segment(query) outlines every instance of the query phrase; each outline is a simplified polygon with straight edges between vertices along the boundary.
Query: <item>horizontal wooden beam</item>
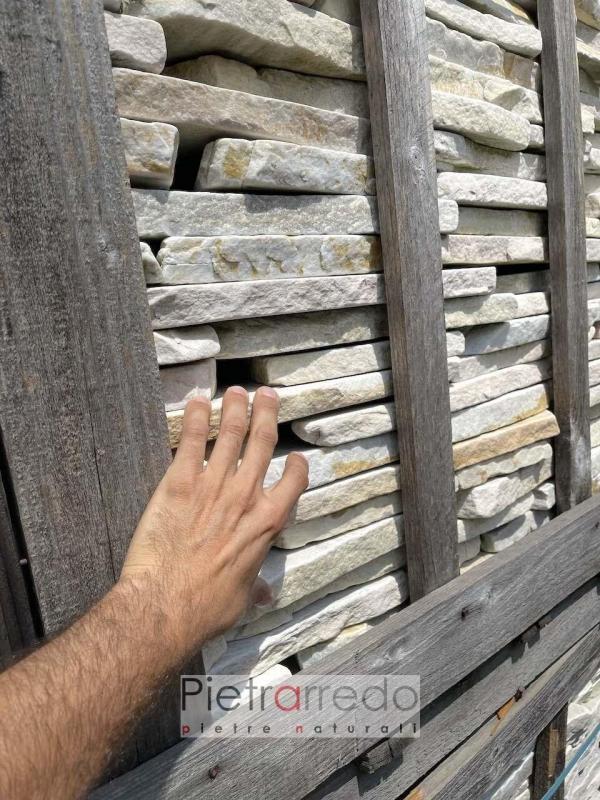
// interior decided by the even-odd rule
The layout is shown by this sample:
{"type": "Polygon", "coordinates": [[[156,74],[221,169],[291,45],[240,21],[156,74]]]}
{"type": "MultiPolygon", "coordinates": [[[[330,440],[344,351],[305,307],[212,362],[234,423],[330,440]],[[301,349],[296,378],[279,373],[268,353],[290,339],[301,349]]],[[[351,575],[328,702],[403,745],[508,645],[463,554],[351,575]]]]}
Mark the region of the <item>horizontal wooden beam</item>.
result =
{"type": "Polygon", "coordinates": [[[405,800],[470,800],[484,796],[534,745],[536,738],[573,696],[577,694],[600,668],[600,630],[596,627],[524,691],[521,699],[512,706],[501,720],[494,717],[410,792],[405,800]]]}
{"type": "MultiPolygon", "coordinates": [[[[423,598],[323,661],[319,672],[334,674],[421,674],[421,705],[427,706],[539,620],[555,606],[600,573],[600,549],[597,545],[600,528],[600,500],[597,496],[565,514],[517,544],[423,598]]],[[[224,794],[232,800],[277,800],[284,795],[289,800],[299,800],[339,769],[372,746],[372,741],[338,740],[219,741],[200,739],[180,744],[96,792],[95,798],[183,800],[201,795],[207,800],[221,800],[224,794]]]]}

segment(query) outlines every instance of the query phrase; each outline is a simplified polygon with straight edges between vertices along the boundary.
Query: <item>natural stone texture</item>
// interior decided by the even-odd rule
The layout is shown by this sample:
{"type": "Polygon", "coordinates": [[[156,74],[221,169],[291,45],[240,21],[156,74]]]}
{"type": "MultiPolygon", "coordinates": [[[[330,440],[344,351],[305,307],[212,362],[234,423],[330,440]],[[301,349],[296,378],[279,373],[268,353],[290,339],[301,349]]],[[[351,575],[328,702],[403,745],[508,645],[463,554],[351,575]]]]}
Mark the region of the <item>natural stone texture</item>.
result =
{"type": "Polygon", "coordinates": [[[536,61],[507,51],[503,51],[503,73],[505,77],[513,82],[542,94],[542,77],[540,64],[536,61]]]}
{"type": "Polygon", "coordinates": [[[578,38],[577,41],[577,53],[579,66],[583,68],[596,80],[600,80],[600,57],[598,49],[589,45],[578,38]]]}
{"type": "Polygon", "coordinates": [[[542,46],[541,35],[535,27],[507,22],[489,14],[485,14],[470,8],[457,0],[425,0],[426,9],[429,16],[442,22],[450,27],[460,30],[478,39],[493,42],[506,49],[527,56],[535,57],[541,52],[542,46]]]}
{"type": "Polygon", "coordinates": [[[445,25],[441,22],[428,17],[426,21],[426,38],[430,54],[446,61],[461,64],[472,69],[502,77],[508,77],[505,70],[504,55],[502,49],[490,41],[481,41],[445,25]]]}
{"type": "Polygon", "coordinates": [[[529,149],[544,151],[545,147],[545,132],[543,126],[531,124],[530,129],[530,134],[529,149]]]}
{"type": "Polygon", "coordinates": [[[531,492],[522,496],[518,500],[503,511],[493,517],[481,519],[476,519],[458,520],[458,533],[459,541],[467,541],[485,534],[499,528],[530,511],[534,501],[534,494],[531,492]]]}
{"type": "Polygon", "coordinates": [[[600,30],[600,3],[596,0],[575,0],[575,5],[577,16],[577,18],[586,24],[600,30]]]}
{"type": "Polygon", "coordinates": [[[542,462],[522,469],[511,475],[493,479],[484,484],[465,491],[459,492],[457,496],[457,514],[459,518],[466,519],[489,518],[501,513],[514,503],[525,494],[535,490],[552,476],[553,472],[552,455],[542,462]]]}
{"type": "Polygon", "coordinates": [[[259,317],[378,304],[385,302],[384,286],[378,275],[359,275],[352,276],[253,281],[148,288],[148,298],[152,314],[152,324],[155,329],[176,327],[253,317],[259,317]]]}
{"type": "Polygon", "coordinates": [[[532,507],[535,510],[550,510],[554,508],[556,501],[555,484],[548,482],[536,488],[534,492],[534,503],[532,507]]]}
{"type": "Polygon", "coordinates": [[[589,398],[590,406],[596,405],[600,403],[600,386],[595,385],[590,387],[590,391],[589,398]]]}
{"type": "MultiPolygon", "coordinates": [[[[234,193],[188,192],[171,192],[134,190],[133,195],[140,239],[162,239],[169,236],[278,235],[325,235],[372,234],[378,232],[377,204],[374,197],[359,196],[289,195],[254,195],[234,193]]],[[[455,202],[445,199],[439,199],[440,233],[456,231],[458,224],[458,209],[455,202]]]]}
{"type": "Polygon", "coordinates": [[[327,14],[350,24],[358,26],[361,24],[360,5],[359,0],[316,0],[311,4],[313,9],[322,13],[327,14]]]}
{"type": "Polygon", "coordinates": [[[331,349],[306,351],[287,355],[259,357],[251,361],[251,375],[257,382],[273,386],[287,386],[360,374],[386,369],[391,366],[389,340],[331,349]]]}
{"type": "Polygon", "coordinates": [[[586,236],[592,238],[600,238],[600,219],[586,218],[586,236]]]}
{"type": "Polygon", "coordinates": [[[545,183],[497,176],[452,172],[438,174],[438,192],[440,197],[446,197],[455,201],[462,205],[471,205],[483,207],[510,208],[519,208],[528,210],[545,209],[547,205],[547,188],[545,183]]]}
{"type": "Polygon", "coordinates": [[[596,174],[600,173],[600,148],[591,147],[585,151],[584,166],[586,173],[596,174]]]}
{"type": "Polygon", "coordinates": [[[541,104],[541,97],[537,92],[525,88],[505,79],[482,72],[476,71],[455,63],[440,59],[435,56],[430,56],[430,70],[433,89],[440,91],[489,102],[523,116],[532,123],[543,123],[541,104]]]}
{"type": "Polygon", "coordinates": [[[448,300],[454,298],[465,298],[471,296],[489,295],[496,289],[496,271],[494,267],[474,268],[470,267],[466,269],[444,269],[442,275],[444,297],[448,300]]]}
{"type": "Polygon", "coordinates": [[[466,563],[477,557],[480,552],[480,542],[478,538],[475,538],[465,542],[459,542],[458,546],[459,564],[461,567],[466,563]]]}
{"type": "MultiPolygon", "coordinates": [[[[272,318],[260,318],[219,323],[215,326],[221,346],[220,359],[244,358],[292,352],[377,339],[387,336],[387,321],[385,308],[380,306],[352,309],[342,309],[335,312],[323,312],[290,315],[272,318]]],[[[464,351],[464,335],[459,330],[446,333],[448,356],[461,355],[464,351]]]]}
{"type": "Polygon", "coordinates": [[[173,180],[178,149],[179,137],[178,130],[174,126],[162,123],[151,123],[135,121],[121,118],[121,132],[129,178],[132,186],[136,187],[147,188],[170,189],[173,180]]]}
{"type": "Polygon", "coordinates": [[[461,206],[459,210],[459,223],[456,233],[460,235],[472,235],[527,236],[538,237],[547,235],[547,217],[544,213],[519,210],[507,210],[461,206]]]}
{"type": "Polygon", "coordinates": [[[553,449],[551,443],[543,443],[539,444],[533,444],[502,456],[475,465],[459,471],[455,476],[456,491],[471,489],[481,485],[499,476],[509,475],[523,468],[532,466],[553,457],[553,449]]]}
{"type": "Polygon", "coordinates": [[[131,16],[105,11],[104,18],[111,60],[113,66],[140,70],[152,73],[161,73],[165,65],[167,54],[167,50],[164,32],[160,24],[151,20],[137,19],[131,16]]]}
{"type": "MultiPolygon", "coordinates": [[[[260,318],[220,323],[215,327],[221,346],[220,358],[228,359],[285,353],[384,338],[388,333],[386,312],[382,305],[352,309],[345,309],[334,312],[320,312],[309,314],[298,314],[273,318],[260,318]]],[[[458,332],[453,332],[450,344],[453,351],[464,349],[464,337],[453,338],[458,332]]]]}
{"type": "Polygon", "coordinates": [[[592,219],[596,219],[600,218],[600,192],[592,192],[586,196],[586,213],[587,217],[592,219]]]}
{"type": "Polygon", "coordinates": [[[213,328],[209,326],[193,326],[179,329],[158,331],[154,333],[154,341],[159,365],[163,366],[196,361],[213,357],[219,354],[220,346],[218,338],[213,328]]]}
{"type": "Polygon", "coordinates": [[[320,108],[343,114],[368,118],[369,112],[367,88],[364,83],[341,79],[323,78],[311,75],[305,75],[295,72],[264,67],[254,67],[239,61],[216,55],[206,55],[193,60],[180,62],[167,67],[165,73],[170,76],[218,87],[320,108]]]}
{"type": "Polygon", "coordinates": [[[480,144],[512,151],[524,150],[529,146],[532,134],[532,126],[526,118],[491,103],[444,92],[433,90],[432,99],[434,126],[440,129],[461,133],[480,144]]]}
{"type": "Polygon", "coordinates": [[[518,308],[516,296],[511,294],[493,294],[486,296],[459,298],[446,301],[444,305],[446,327],[450,329],[476,325],[495,323],[510,320],[518,315],[518,308]]]}
{"type": "Polygon", "coordinates": [[[541,340],[506,349],[485,354],[467,357],[455,357],[448,360],[449,379],[452,383],[457,384],[464,382],[489,374],[522,364],[528,364],[549,356],[551,352],[551,344],[549,340],[541,340]]]}
{"type": "Polygon", "coordinates": [[[448,170],[453,168],[465,171],[477,172],[536,181],[544,180],[546,176],[545,157],[537,154],[514,152],[488,147],[478,144],[459,134],[448,131],[434,131],[435,151],[439,169],[448,170]]]}
{"type": "Polygon", "coordinates": [[[486,354],[511,348],[524,344],[541,340],[548,337],[550,329],[550,319],[548,315],[540,315],[527,318],[514,319],[509,322],[474,329],[468,332],[465,339],[465,346],[464,355],[471,356],[486,354]]]}
{"type": "Polygon", "coordinates": [[[492,532],[484,534],[481,538],[481,547],[485,552],[494,553],[498,553],[511,546],[529,534],[532,528],[533,520],[533,514],[531,511],[492,532]]]}
{"type": "Polygon", "coordinates": [[[400,486],[400,473],[398,464],[378,468],[337,480],[323,487],[306,491],[300,498],[288,521],[290,527],[316,521],[325,515],[338,516],[359,505],[392,493],[398,494],[400,486]]]}
{"type": "Polygon", "coordinates": [[[292,620],[294,614],[328,596],[350,588],[371,582],[396,571],[406,563],[405,548],[393,550],[382,556],[345,573],[340,577],[315,591],[304,595],[298,600],[283,608],[270,610],[263,608],[255,608],[248,613],[238,628],[226,634],[227,640],[245,638],[268,632],[292,620]]]}
{"type": "Polygon", "coordinates": [[[345,628],[338,636],[324,643],[307,648],[301,652],[296,654],[297,661],[301,669],[309,671],[316,667],[324,658],[383,622],[395,612],[393,611],[382,615],[372,620],[345,628]]]}
{"type": "Polygon", "coordinates": [[[590,386],[595,386],[600,384],[600,361],[590,361],[589,376],[589,380],[590,386]]]}
{"type": "Polygon", "coordinates": [[[319,148],[272,141],[250,141],[239,139],[219,139],[207,145],[204,150],[195,188],[202,191],[225,190],[274,190],[284,192],[293,192],[337,194],[375,194],[375,179],[372,159],[366,156],[319,148]]]}
{"type": "Polygon", "coordinates": [[[442,238],[442,259],[444,264],[458,265],[463,264],[483,265],[496,264],[507,264],[544,263],[548,260],[547,243],[546,239],[538,237],[479,236],[450,235],[442,238]]]}
{"type": "Polygon", "coordinates": [[[257,675],[295,653],[308,647],[335,637],[346,627],[374,618],[402,604],[409,597],[405,572],[398,572],[367,584],[331,595],[305,608],[293,616],[291,621],[266,634],[230,642],[226,654],[213,665],[212,672],[216,674],[248,674],[257,675]]]}
{"type": "Polygon", "coordinates": [[[323,235],[374,234],[378,229],[376,198],[359,196],[320,196],[258,195],[200,192],[174,192],[133,190],[134,204],[140,239],[162,239],[167,237],[245,235],[323,235]]]}
{"type": "MultiPolygon", "coordinates": [[[[398,444],[396,434],[387,434],[382,436],[378,436],[334,448],[307,448],[298,450],[307,458],[309,465],[309,490],[395,462],[398,458],[398,444]]],[[[265,481],[265,486],[271,486],[282,477],[287,453],[283,455],[276,455],[269,466],[265,481]]]]}
{"type": "Polygon", "coordinates": [[[211,399],[215,395],[217,387],[216,366],[216,360],[212,358],[194,362],[161,368],[160,375],[162,390],[162,396],[165,403],[165,408],[167,412],[183,409],[189,400],[194,397],[201,396],[211,399]]]}
{"type": "Polygon", "coordinates": [[[599,96],[597,83],[594,80],[584,69],[580,68],[579,69],[580,92],[596,97],[599,96]]]}
{"type": "Polygon", "coordinates": [[[259,574],[271,591],[273,600],[271,609],[282,608],[330,584],[350,571],[370,562],[377,558],[402,547],[404,543],[403,518],[398,515],[292,551],[286,551],[273,547],[267,555],[259,574]]]}
{"type": "Polygon", "coordinates": [[[142,0],[132,9],[132,13],[157,20],[164,28],[167,41],[169,60],[178,61],[205,53],[217,52],[268,66],[290,69],[298,72],[332,77],[353,78],[364,78],[365,70],[360,29],[323,14],[305,9],[286,0],[220,0],[219,4],[180,0],[176,4],[171,0],[142,0]]]}
{"type": "Polygon", "coordinates": [[[538,268],[532,271],[520,272],[509,274],[498,274],[497,279],[497,290],[501,292],[507,292],[518,294],[549,291],[550,287],[550,273],[548,269],[544,268],[538,268]]]}
{"type": "Polygon", "coordinates": [[[452,411],[458,411],[492,400],[501,396],[539,383],[548,379],[551,375],[551,358],[541,361],[511,366],[497,371],[450,385],[450,399],[452,411]]]}
{"type": "Polygon", "coordinates": [[[322,446],[333,446],[382,434],[396,429],[395,407],[393,402],[374,405],[366,406],[348,411],[321,415],[293,422],[292,429],[297,436],[304,441],[322,446]]]}
{"type": "MultiPolygon", "coordinates": [[[[383,268],[379,236],[253,236],[189,237],[170,237],[164,240],[158,254],[165,284],[197,284],[230,281],[234,282],[256,280],[381,272],[383,268]]],[[[477,276],[470,280],[465,274],[463,283],[475,283],[477,276]]],[[[233,286],[228,292],[235,291],[233,286]]]]}
{"type": "Polygon", "coordinates": [[[381,495],[332,514],[323,516],[303,523],[296,524],[283,530],[274,543],[276,547],[286,549],[293,549],[302,547],[312,542],[322,541],[373,523],[393,517],[402,512],[401,495],[396,492],[389,495],[381,495]]]}
{"type": "Polygon", "coordinates": [[[545,411],[532,417],[462,442],[454,445],[453,450],[455,470],[460,470],[478,463],[495,459],[505,454],[539,441],[552,438],[560,432],[554,415],[549,411],[545,411]]]}
{"type": "Polygon", "coordinates": [[[144,242],[140,242],[141,256],[145,279],[147,284],[154,284],[161,283],[162,279],[162,272],[160,266],[149,245],[144,242]]]}
{"type": "Polygon", "coordinates": [[[596,262],[600,260],[600,241],[596,239],[587,239],[586,244],[587,258],[588,262],[596,262]]]}
{"type": "Polygon", "coordinates": [[[369,123],[366,119],[299,104],[211,86],[171,77],[115,68],[113,74],[118,109],[121,116],[144,121],[158,121],[175,125],[180,131],[182,145],[185,149],[201,147],[213,139],[230,136],[254,139],[271,139],[366,154],[370,147],[369,123]]]}
{"type": "Polygon", "coordinates": [[[548,408],[550,400],[550,388],[547,383],[515,391],[474,407],[465,409],[454,413],[452,419],[452,434],[454,443],[477,437],[488,432],[514,424],[529,417],[533,417],[548,408]]]}
{"type": "Polygon", "coordinates": [[[538,292],[532,293],[523,293],[515,296],[517,302],[518,310],[515,316],[520,318],[548,314],[550,309],[550,293],[538,292]]]}
{"type": "Polygon", "coordinates": [[[534,25],[533,21],[524,8],[516,2],[512,2],[512,0],[466,0],[466,4],[485,14],[490,14],[506,21],[516,23],[530,25],[534,25]]]}

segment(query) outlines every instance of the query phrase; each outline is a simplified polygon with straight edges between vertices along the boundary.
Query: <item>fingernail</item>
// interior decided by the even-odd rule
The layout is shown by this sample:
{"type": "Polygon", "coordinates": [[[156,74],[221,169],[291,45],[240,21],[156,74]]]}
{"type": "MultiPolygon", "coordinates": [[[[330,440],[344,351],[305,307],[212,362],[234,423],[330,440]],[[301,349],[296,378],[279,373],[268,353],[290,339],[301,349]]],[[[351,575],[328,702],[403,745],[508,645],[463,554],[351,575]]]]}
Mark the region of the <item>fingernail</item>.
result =
{"type": "Polygon", "coordinates": [[[247,397],[248,394],[246,389],[244,387],[240,386],[231,386],[233,387],[229,387],[228,392],[238,395],[238,396],[247,397]]]}
{"type": "Polygon", "coordinates": [[[258,391],[265,396],[271,397],[273,399],[279,400],[279,396],[277,392],[272,388],[267,386],[263,386],[258,389],[258,391]]]}

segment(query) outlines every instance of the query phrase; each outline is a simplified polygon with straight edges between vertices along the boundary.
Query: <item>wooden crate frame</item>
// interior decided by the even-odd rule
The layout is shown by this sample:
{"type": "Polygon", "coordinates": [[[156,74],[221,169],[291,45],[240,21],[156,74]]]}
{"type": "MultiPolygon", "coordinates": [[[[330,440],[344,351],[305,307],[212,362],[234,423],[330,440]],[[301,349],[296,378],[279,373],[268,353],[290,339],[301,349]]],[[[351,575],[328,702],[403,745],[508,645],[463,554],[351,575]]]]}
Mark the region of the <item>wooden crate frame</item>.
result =
{"type": "MultiPolygon", "coordinates": [[[[321,662],[319,671],[421,674],[424,736],[409,742],[340,740],[184,742],[164,750],[175,738],[176,702],[164,698],[157,717],[142,727],[119,771],[165,751],[94,792],[95,798],[262,798],[395,798],[416,784],[412,798],[472,798],[494,765],[496,776],[539,736],[537,772],[545,772],[543,734],[549,724],[564,726],[564,706],[600,665],[600,498],[591,498],[584,191],[573,0],[546,0],[538,5],[543,54],[552,290],[554,406],[560,425],[555,471],[560,517],[507,551],[459,576],[431,101],[425,34],[424,0],[361,0],[384,258],[401,466],[411,606],[321,662]]],[[[6,183],[0,206],[7,238],[0,266],[0,410],[2,491],[0,507],[0,656],[62,628],[113,583],[137,519],[169,461],[168,441],[115,103],[100,2],[93,0],[37,0],[19,5],[2,0],[0,39],[4,54],[1,167],[6,183]]]]}

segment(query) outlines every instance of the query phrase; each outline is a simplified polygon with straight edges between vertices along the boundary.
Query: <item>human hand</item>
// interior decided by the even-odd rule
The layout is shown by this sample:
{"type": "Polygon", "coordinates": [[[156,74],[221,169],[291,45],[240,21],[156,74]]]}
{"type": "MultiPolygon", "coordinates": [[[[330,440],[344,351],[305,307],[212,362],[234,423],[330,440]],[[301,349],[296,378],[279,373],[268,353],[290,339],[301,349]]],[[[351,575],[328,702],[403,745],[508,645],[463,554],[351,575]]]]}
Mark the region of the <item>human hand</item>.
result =
{"type": "Polygon", "coordinates": [[[184,655],[236,623],[251,603],[266,599],[256,596],[255,583],[259,570],[274,539],[284,526],[289,514],[308,484],[308,463],[301,454],[289,454],[281,480],[271,488],[263,490],[263,481],[277,441],[278,397],[272,389],[262,388],[255,393],[248,439],[243,458],[239,461],[248,426],[248,394],[242,387],[232,387],[225,393],[219,434],[207,464],[203,468],[209,429],[210,401],[195,397],[186,407],[181,441],[174,460],[154,494],[134,534],[119,582],[134,582],[148,595],[148,601],[167,617],[169,632],[174,634],[174,646],[182,648],[184,655]]]}

